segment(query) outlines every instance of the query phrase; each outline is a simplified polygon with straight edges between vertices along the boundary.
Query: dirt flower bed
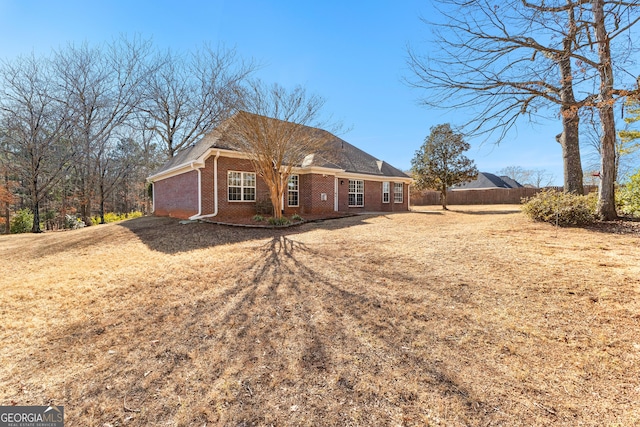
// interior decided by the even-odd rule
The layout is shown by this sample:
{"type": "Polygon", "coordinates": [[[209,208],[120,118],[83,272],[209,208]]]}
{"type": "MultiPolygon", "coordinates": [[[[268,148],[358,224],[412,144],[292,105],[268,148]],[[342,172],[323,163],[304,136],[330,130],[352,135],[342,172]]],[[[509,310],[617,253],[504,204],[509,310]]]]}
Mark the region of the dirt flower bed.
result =
{"type": "Polygon", "coordinates": [[[640,236],[632,230],[560,228],[528,221],[515,206],[453,207],[447,212],[425,207],[419,212],[351,217],[281,229],[251,229],[149,217],[62,233],[0,237],[0,341],[0,405],[64,405],[66,426],[424,426],[629,426],[640,424],[640,236]]]}

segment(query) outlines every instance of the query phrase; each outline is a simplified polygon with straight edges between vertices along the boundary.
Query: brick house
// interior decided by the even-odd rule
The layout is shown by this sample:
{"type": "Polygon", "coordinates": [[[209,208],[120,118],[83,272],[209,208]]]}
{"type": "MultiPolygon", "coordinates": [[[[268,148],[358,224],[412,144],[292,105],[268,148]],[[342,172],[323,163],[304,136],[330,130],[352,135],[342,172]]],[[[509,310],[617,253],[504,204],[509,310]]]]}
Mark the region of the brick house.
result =
{"type": "MultiPolygon", "coordinates": [[[[224,124],[187,149],[180,152],[147,179],[153,184],[153,210],[156,215],[193,219],[216,217],[225,218],[254,215],[265,203],[270,206],[269,192],[265,183],[255,171],[247,155],[234,148],[234,144],[224,135],[224,124]]],[[[401,171],[361,150],[326,131],[308,127],[309,132],[324,132],[327,140],[325,152],[321,155],[310,153],[302,164],[293,168],[284,202],[284,215],[327,214],[335,212],[409,211],[409,185],[412,179],[401,171]]]]}

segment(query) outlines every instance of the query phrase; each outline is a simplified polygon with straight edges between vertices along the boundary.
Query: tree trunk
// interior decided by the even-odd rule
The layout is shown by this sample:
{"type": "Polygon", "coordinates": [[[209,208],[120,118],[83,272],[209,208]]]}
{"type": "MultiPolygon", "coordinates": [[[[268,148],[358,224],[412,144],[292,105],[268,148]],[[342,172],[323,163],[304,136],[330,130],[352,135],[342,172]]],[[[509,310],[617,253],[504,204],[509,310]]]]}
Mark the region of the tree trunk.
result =
{"type": "Polygon", "coordinates": [[[441,188],[441,201],[442,209],[444,210],[448,210],[447,205],[447,189],[445,185],[444,184],[441,188]]]}
{"type": "Polygon", "coordinates": [[[32,233],[41,233],[42,231],[40,227],[39,203],[39,201],[36,200],[33,205],[33,218],[32,233]]]}
{"type": "Polygon", "coordinates": [[[584,194],[583,177],[579,144],[579,117],[571,112],[569,117],[565,116],[565,112],[563,112],[563,131],[558,137],[558,141],[562,147],[562,151],[564,172],[564,191],[566,192],[583,195],[584,194]]]}
{"type": "Polygon", "coordinates": [[[597,210],[598,217],[602,220],[613,220],[617,218],[615,203],[616,148],[615,144],[616,134],[615,128],[613,88],[614,80],[611,58],[610,41],[605,27],[604,4],[603,0],[592,0],[593,18],[596,38],[598,46],[600,84],[600,98],[598,108],[602,128],[601,145],[601,163],[599,195],[597,210]]]}
{"type": "Polygon", "coordinates": [[[39,202],[39,188],[37,178],[34,178],[31,184],[31,188],[32,206],[33,216],[32,233],[41,233],[42,231],[40,227],[39,202]]]}
{"type": "MultiPolygon", "coordinates": [[[[7,199],[7,201],[5,205],[5,210],[4,214],[5,218],[5,234],[10,234],[10,203],[7,199]]],[[[9,179],[8,173],[5,169],[4,181],[5,179],[5,188],[9,196],[12,193],[10,192],[9,179]]]]}
{"type": "Polygon", "coordinates": [[[105,224],[105,220],[104,217],[105,211],[104,209],[105,203],[104,186],[101,182],[100,187],[100,224],[105,224]]]}
{"type": "Polygon", "coordinates": [[[597,209],[598,217],[602,220],[613,220],[617,218],[617,214],[615,206],[615,181],[616,177],[615,144],[615,121],[613,111],[613,107],[600,107],[600,116],[603,132],[601,140],[601,164],[599,194],[597,209]]]}
{"type": "Polygon", "coordinates": [[[283,209],[283,205],[282,201],[283,197],[283,187],[281,182],[279,183],[276,182],[273,188],[270,189],[270,195],[271,201],[273,208],[273,215],[276,220],[282,218],[283,209]]]}
{"type": "MultiPolygon", "coordinates": [[[[560,94],[562,103],[561,107],[561,111],[563,130],[558,142],[561,144],[564,170],[564,191],[577,194],[584,194],[583,177],[581,162],[579,143],[579,118],[573,88],[573,80],[571,62],[571,50],[573,37],[567,37],[563,40],[564,54],[558,61],[561,77],[561,89],[560,94]]],[[[569,10],[569,20],[573,23],[574,19],[573,10],[569,10]]]]}

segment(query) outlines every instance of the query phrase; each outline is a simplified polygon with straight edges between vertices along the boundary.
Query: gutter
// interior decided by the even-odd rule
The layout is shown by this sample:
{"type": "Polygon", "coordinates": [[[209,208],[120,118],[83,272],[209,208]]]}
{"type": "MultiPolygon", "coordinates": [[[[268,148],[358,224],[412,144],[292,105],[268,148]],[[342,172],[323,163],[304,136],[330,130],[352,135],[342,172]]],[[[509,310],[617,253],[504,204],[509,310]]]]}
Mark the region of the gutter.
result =
{"type": "Polygon", "coordinates": [[[193,167],[193,161],[191,164],[192,168],[196,169],[198,174],[198,213],[190,217],[189,216],[189,220],[196,220],[204,218],[208,218],[217,216],[218,212],[218,159],[220,155],[220,151],[218,150],[214,159],[214,187],[213,191],[214,195],[214,212],[211,214],[202,215],[202,196],[201,173],[201,169],[193,167]]]}

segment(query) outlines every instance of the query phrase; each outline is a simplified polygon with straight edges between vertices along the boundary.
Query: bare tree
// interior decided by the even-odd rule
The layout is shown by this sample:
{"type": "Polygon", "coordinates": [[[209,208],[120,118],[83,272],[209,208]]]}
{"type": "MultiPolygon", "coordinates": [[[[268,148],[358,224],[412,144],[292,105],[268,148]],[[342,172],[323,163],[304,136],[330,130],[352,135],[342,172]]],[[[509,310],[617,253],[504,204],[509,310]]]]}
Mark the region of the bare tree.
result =
{"type": "MultiPolygon", "coordinates": [[[[585,167],[593,173],[599,178],[602,165],[602,152],[601,148],[602,134],[603,130],[598,118],[593,116],[587,119],[583,119],[582,139],[581,139],[585,154],[585,167]]],[[[638,153],[637,152],[640,147],[637,143],[624,137],[625,133],[621,131],[616,135],[615,146],[615,168],[614,173],[615,181],[618,183],[626,177],[630,176],[637,168],[638,153]]]]}
{"type": "Polygon", "coordinates": [[[412,86],[428,90],[423,100],[425,105],[439,108],[462,109],[471,113],[471,119],[465,126],[471,134],[497,135],[497,142],[502,141],[521,116],[533,122],[539,117],[547,118],[554,115],[552,107],[559,107],[563,131],[556,137],[563,150],[565,190],[578,193],[583,191],[578,133],[579,119],[578,111],[592,99],[591,94],[577,100],[574,94],[574,87],[589,80],[589,76],[573,72],[571,60],[576,58],[576,49],[584,35],[584,24],[576,16],[576,5],[567,0],[567,7],[550,15],[546,8],[518,0],[495,4],[486,0],[440,0],[441,13],[447,21],[443,24],[432,24],[436,29],[435,52],[432,56],[419,54],[410,49],[408,62],[414,78],[407,80],[412,86]]]}
{"type": "Polygon", "coordinates": [[[83,220],[87,225],[91,225],[92,203],[100,177],[101,163],[105,161],[104,157],[115,131],[127,121],[138,106],[142,96],[142,88],[148,71],[146,59],[150,53],[151,43],[139,39],[129,40],[122,38],[109,44],[93,47],[85,43],[79,46],[70,45],[66,48],[57,52],[55,56],[56,71],[69,108],[73,110],[78,117],[74,124],[73,140],[79,155],[78,160],[74,165],[77,175],[80,200],[80,210],[83,220]]]}
{"type": "Polygon", "coordinates": [[[324,104],[324,99],[316,95],[309,95],[301,85],[289,90],[277,84],[269,86],[257,80],[251,84],[244,99],[243,107],[246,111],[239,112],[227,122],[229,127],[225,130],[239,150],[247,154],[255,170],[268,186],[275,217],[282,218],[283,197],[288,185],[288,181],[294,167],[301,166],[307,156],[324,152],[330,134],[317,128],[327,126],[319,121],[320,111],[324,104]]]}
{"type": "Polygon", "coordinates": [[[520,166],[507,166],[496,172],[501,176],[507,176],[521,184],[530,184],[534,173],[534,171],[529,169],[525,169],[520,166]]]}
{"type": "Polygon", "coordinates": [[[0,179],[2,179],[2,183],[0,187],[0,205],[4,205],[2,211],[4,226],[4,232],[9,235],[10,229],[10,214],[11,204],[13,201],[13,195],[11,189],[9,173],[9,155],[10,155],[8,143],[5,132],[0,132],[0,179]]]}
{"type": "Polygon", "coordinates": [[[0,110],[2,114],[2,123],[6,131],[6,140],[9,158],[13,173],[22,177],[27,187],[30,206],[34,216],[32,232],[36,233],[40,232],[40,204],[52,188],[63,178],[65,173],[70,167],[74,154],[69,142],[69,132],[75,118],[72,111],[58,98],[59,92],[51,78],[50,62],[30,56],[17,58],[14,62],[4,62],[0,71],[0,84],[2,91],[0,98],[0,110]]]}
{"type": "Polygon", "coordinates": [[[621,35],[626,35],[629,29],[640,20],[637,11],[640,6],[637,2],[591,0],[591,8],[592,26],[597,46],[598,58],[593,64],[598,71],[600,80],[597,107],[602,130],[600,142],[601,164],[599,194],[597,212],[600,219],[609,220],[617,218],[615,202],[615,184],[617,177],[616,146],[616,133],[614,111],[614,106],[617,98],[637,93],[637,91],[617,90],[614,85],[614,57],[611,50],[611,42],[621,35]]]}
{"type": "Polygon", "coordinates": [[[217,51],[206,45],[203,48],[185,57],[169,52],[156,58],[154,68],[145,85],[145,98],[141,108],[148,116],[150,128],[163,143],[163,149],[168,157],[172,157],[180,150],[190,145],[212,130],[236,111],[243,93],[242,84],[258,68],[254,62],[246,62],[240,59],[235,50],[220,47],[217,51]]]}
{"type": "Polygon", "coordinates": [[[551,186],[553,182],[554,178],[553,174],[544,169],[538,169],[540,168],[531,170],[531,175],[528,184],[532,185],[537,188],[541,188],[551,186]]]}
{"type": "Polygon", "coordinates": [[[152,120],[144,114],[138,114],[136,118],[132,123],[130,127],[126,128],[127,133],[124,135],[124,139],[128,142],[127,147],[128,157],[132,159],[134,167],[125,174],[122,185],[122,201],[125,213],[130,210],[129,199],[130,195],[137,199],[141,200],[141,210],[147,213],[151,211],[151,205],[152,199],[149,193],[146,178],[166,160],[158,144],[157,138],[149,123],[152,120]]]}

